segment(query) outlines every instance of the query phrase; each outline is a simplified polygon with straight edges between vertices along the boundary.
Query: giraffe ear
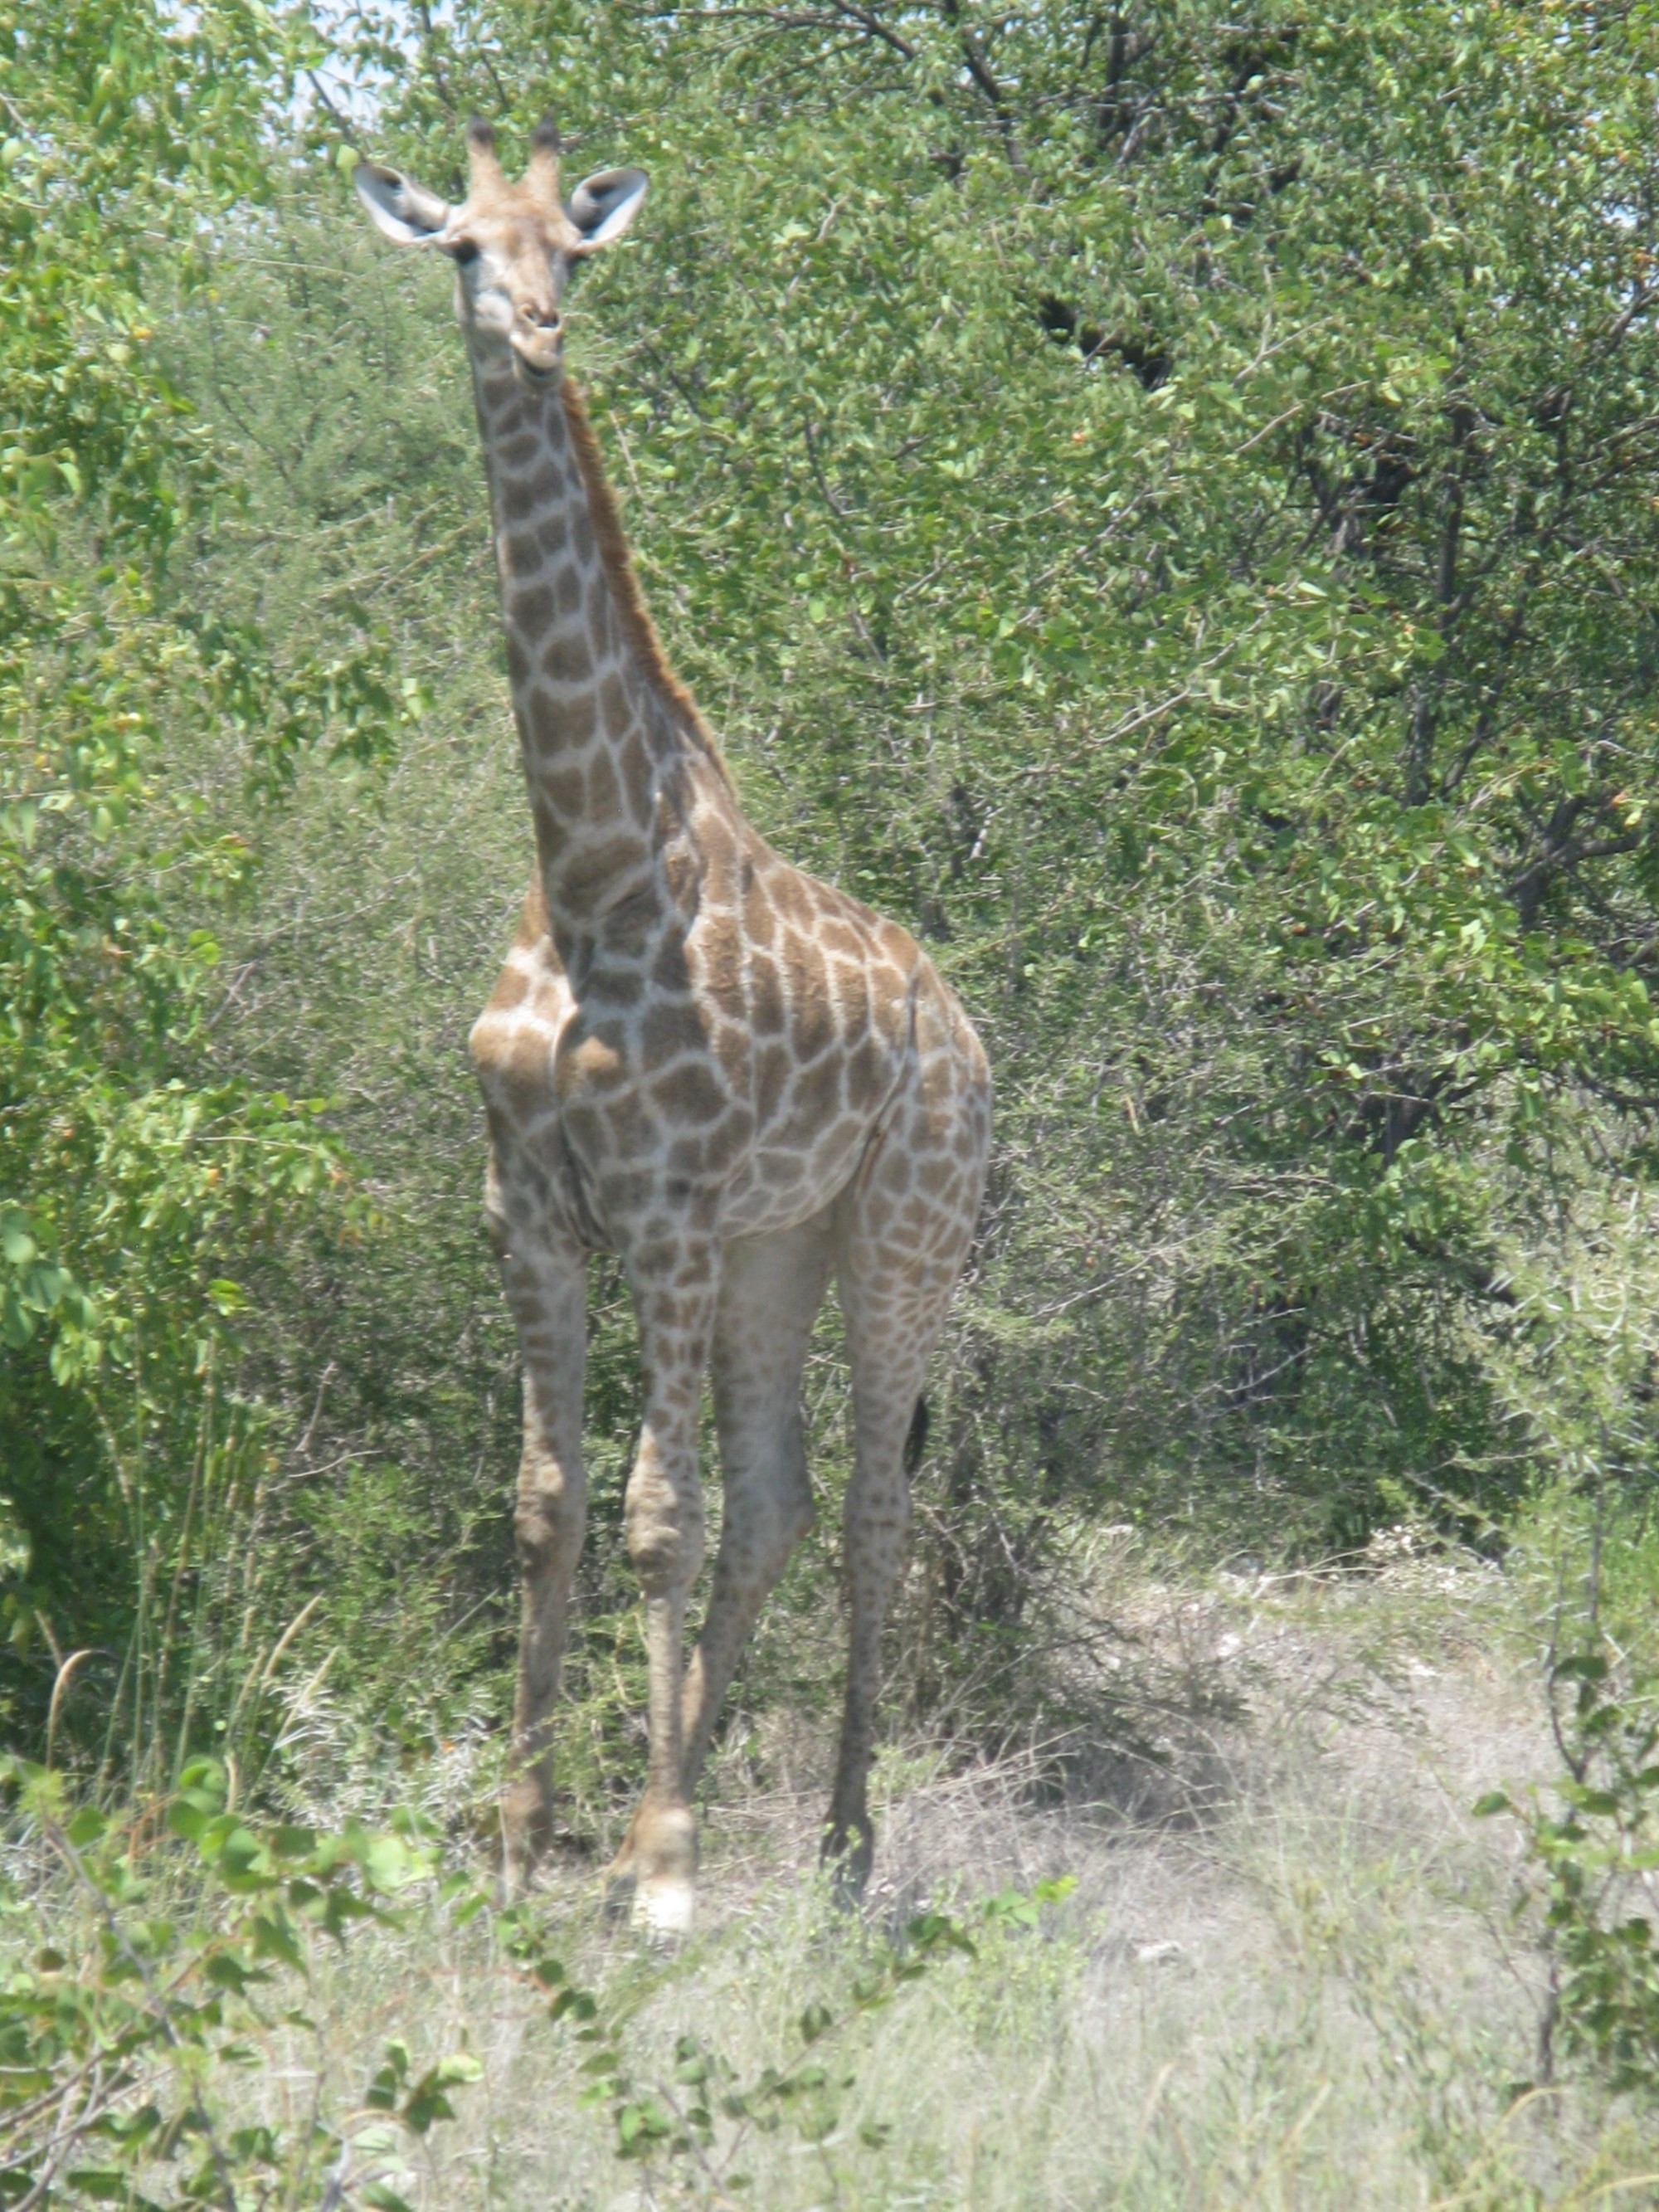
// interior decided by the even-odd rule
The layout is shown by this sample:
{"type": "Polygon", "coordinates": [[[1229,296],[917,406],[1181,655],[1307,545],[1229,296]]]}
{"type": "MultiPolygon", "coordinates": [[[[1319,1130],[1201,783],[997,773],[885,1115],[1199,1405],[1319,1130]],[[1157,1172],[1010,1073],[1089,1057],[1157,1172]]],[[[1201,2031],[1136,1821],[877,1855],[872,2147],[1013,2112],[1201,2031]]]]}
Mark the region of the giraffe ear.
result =
{"type": "Polygon", "coordinates": [[[426,243],[443,230],[450,214],[448,204],[397,171],[370,162],[360,162],[353,171],[353,183],[376,227],[387,237],[402,245],[426,243]]]}
{"type": "Polygon", "coordinates": [[[647,188],[647,175],[637,168],[625,167],[595,173],[578,185],[566,205],[566,216],[581,235],[580,252],[590,252],[612,241],[626,230],[642,203],[647,188]]]}

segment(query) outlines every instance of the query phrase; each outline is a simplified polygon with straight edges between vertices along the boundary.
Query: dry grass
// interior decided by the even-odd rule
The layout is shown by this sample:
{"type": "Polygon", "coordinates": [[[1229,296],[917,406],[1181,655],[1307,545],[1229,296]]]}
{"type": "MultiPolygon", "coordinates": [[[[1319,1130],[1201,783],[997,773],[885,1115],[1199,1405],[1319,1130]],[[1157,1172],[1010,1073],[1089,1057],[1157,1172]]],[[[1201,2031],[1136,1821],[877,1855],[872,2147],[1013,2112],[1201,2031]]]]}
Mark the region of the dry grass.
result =
{"type": "Polygon", "coordinates": [[[701,1929],[672,1960],[605,1925],[591,1866],[554,1871],[536,1901],[550,1943],[612,2014],[639,2086],[677,2098],[675,2041],[690,2034],[743,2085],[798,2057],[803,2007],[846,2008],[856,1980],[922,1907],[945,1907],[975,1931],[975,1956],[949,1955],[815,2046],[833,2078],[769,2135],[726,2125],[707,2160],[620,2160],[611,2112],[580,2103],[582,2048],[496,1953],[484,1923],[362,1931],[320,1973],[310,2002],[321,2046],[276,2030],[239,2099],[249,2118],[350,2112],[393,2034],[423,2059],[465,2045],[484,2063],[453,2122],[391,2154],[397,2189],[422,2208],[583,2208],[684,2203],[793,2207],[1107,2208],[1232,2212],[1237,2208],[1495,2208],[1659,2204],[1659,2123],[1575,2078],[1536,2088],[1548,1976],[1514,1829],[1469,1814],[1481,1791],[1553,1771],[1520,1591],[1492,1569],[1379,1546],[1364,1571],[1291,1578],[1158,1577],[1123,1542],[1105,1542],[1081,1571],[1078,1626],[1049,1660],[1065,1732],[974,1767],[921,1745],[884,1756],[878,1869],[862,1918],[837,1916],[815,1872],[824,1746],[787,1733],[729,1753],[712,1778],[701,1929]],[[1066,1875],[1076,1886],[1032,1928],[982,1916],[985,1899],[1066,1875]]]}
{"type": "MultiPolygon", "coordinates": [[[[434,2051],[465,2042],[485,2061],[484,2076],[409,2184],[432,2206],[580,2207],[732,2201],[771,2207],[1133,2208],[1581,2206],[1659,2203],[1659,2130],[1578,2081],[1517,2094],[1537,2074],[1548,1979],[1512,1831],[1468,1810],[1491,1784],[1548,1775],[1552,1762],[1514,1591],[1491,1569],[1383,1551],[1364,1574],[1184,1585],[1151,1578],[1129,1553],[1109,1547],[1091,1565],[1095,1613],[1113,1634],[1077,1642],[1068,1705],[1097,1699],[1101,1724],[965,1771],[922,1747],[886,1756],[878,1867],[863,1922],[838,1919],[816,1880],[817,1747],[774,1744],[793,1787],[756,1789],[752,1753],[716,1772],[707,1820],[703,1918],[697,1938],[670,1961],[604,1926],[591,1870],[550,1875],[539,1905],[570,1968],[628,2015],[623,2039],[640,2081],[673,2094],[675,2038],[690,2033],[747,2082],[798,2050],[793,2024],[809,2001],[840,2005],[883,1929],[896,1934],[924,1904],[975,1917],[987,1895],[1069,1875],[1076,1887],[1040,1927],[981,1927],[975,1958],[951,1957],[827,2040],[834,2072],[853,2074],[828,2142],[813,2147],[791,2124],[743,2142],[735,2160],[622,2162],[609,2113],[578,2105],[580,2050],[471,1934],[356,1945],[331,1990],[343,2096],[392,2031],[434,2051]]],[[[263,2092],[292,2106],[313,2087],[271,2073],[263,2092]]]]}

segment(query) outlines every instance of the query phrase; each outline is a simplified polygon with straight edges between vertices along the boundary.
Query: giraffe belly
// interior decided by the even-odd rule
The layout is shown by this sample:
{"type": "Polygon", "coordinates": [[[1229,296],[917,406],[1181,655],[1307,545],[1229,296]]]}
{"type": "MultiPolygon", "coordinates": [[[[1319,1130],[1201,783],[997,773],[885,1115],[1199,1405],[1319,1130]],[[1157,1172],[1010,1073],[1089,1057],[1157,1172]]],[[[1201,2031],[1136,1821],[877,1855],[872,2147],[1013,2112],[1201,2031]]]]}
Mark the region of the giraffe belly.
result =
{"type": "Polygon", "coordinates": [[[595,1228],[606,1247],[625,1256],[638,1236],[654,1240],[670,1218],[699,1224],[721,1239],[789,1227],[823,1209],[855,1172],[872,1135],[870,1121],[842,1119],[800,1146],[752,1139],[752,1116],[738,1103],[698,1140],[671,1137],[652,1115],[640,1112],[632,1097],[610,1102],[611,1111],[601,1113],[567,1082],[562,1088],[559,1121],[562,1146],[575,1166],[595,1228]]]}
{"type": "Polygon", "coordinates": [[[836,1124],[805,1149],[763,1143],[755,1148],[726,1192],[720,1213],[721,1233],[727,1237],[788,1229],[813,1216],[834,1200],[855,1172],[873,1133],[872,1124],[848,1121],[836,1124]]]}

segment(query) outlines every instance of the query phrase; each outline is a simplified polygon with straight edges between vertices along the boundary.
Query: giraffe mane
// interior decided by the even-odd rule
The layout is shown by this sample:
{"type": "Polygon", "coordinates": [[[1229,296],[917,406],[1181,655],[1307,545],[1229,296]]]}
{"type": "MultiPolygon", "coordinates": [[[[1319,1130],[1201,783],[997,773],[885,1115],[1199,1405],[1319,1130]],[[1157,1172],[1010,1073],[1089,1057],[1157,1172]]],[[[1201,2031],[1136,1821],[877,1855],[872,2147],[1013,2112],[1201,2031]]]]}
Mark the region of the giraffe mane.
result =
{"type": "Polygon", "coordinates": [[[601,451],[584,403],[573,379],[564,376],[561,393],[570,442],[584,485],[599,556],[625,635],[641,667],[730,789],[732,781],[717,742],[686,685],[672,667],[644,599],[601,451]]]}

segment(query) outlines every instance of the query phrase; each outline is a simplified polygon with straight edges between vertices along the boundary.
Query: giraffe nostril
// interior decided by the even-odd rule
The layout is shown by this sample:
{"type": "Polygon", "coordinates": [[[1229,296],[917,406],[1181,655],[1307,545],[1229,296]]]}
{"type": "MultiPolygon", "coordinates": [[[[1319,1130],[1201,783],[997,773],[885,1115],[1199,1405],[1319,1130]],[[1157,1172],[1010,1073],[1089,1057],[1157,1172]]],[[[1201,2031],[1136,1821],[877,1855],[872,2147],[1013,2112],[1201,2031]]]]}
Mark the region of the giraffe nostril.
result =
{"type": "Polygon", "coordinates": [[[561,325],[561,316],[557,308],[550,307],[541,307],[525,305],[520,311],[521,319],[532,329],[551,334],[557,331],[561,325]]]}

